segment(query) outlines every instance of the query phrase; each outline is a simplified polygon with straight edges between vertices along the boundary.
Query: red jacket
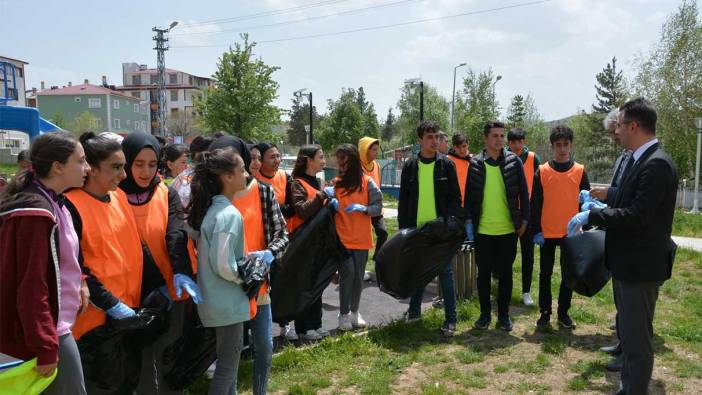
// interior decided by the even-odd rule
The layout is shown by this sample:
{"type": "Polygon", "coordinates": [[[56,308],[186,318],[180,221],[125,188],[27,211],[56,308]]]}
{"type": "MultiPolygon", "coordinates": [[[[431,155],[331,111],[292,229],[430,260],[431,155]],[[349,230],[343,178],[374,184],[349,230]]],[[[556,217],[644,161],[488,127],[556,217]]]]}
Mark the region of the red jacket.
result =
{"type": "Polygon", "coordinates": [[[49,202],[33,184],[23,191],[0,202],[0,352],[26,361],[37,356],[39,365],[54,363],[58,358],[58,339],[56,331],[59,308],[58,288],[59,284],[58,239],[56,221],[49,202]]]}

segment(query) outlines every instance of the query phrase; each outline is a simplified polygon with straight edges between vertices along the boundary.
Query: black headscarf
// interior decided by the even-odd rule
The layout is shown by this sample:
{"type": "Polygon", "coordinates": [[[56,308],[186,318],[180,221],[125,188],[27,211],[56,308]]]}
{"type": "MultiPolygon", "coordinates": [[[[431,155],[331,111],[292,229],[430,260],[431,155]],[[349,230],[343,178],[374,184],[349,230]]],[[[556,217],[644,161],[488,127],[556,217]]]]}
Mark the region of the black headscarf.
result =
{"type": "Polygon", "coordinates": [[[211,151],[217,149],[229,148],[233,148],[243,159],[246,171],[249,171],[249,167],[251,160],[250,152],[249,149],[244,141],[238,137],[227,135],[218,138],[211,144],[209,150],[211,151]]]}
{"type": "Polygon", "coordinates": [[[151,181],[148,187],[142,189],[135,181],[131,169],[133,162],[141,150],[145,148],[150,148],[156,153],[157,162],[160,157],[160,145],[157,139],[152,135],[141,132],[131,132],[121,143],[126,160],[126,164],[125,169],[127,177],[118,185],[122,190],[128,194],[140,194],[153,190],[160,181],[158,172],[151,181]]]}

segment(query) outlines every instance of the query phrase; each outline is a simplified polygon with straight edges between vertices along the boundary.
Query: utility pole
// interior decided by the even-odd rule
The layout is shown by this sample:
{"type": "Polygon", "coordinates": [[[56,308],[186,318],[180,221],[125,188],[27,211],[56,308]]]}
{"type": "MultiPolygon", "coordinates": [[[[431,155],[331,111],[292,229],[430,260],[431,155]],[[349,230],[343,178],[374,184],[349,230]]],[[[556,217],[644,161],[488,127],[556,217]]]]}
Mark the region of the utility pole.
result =
{"type": "Polygon", "coordinates": [[[468,64],[464,62],[454,67],[453,82],[452,98],[451,107],[451,121],[450,130],[452,134],[455,132],[454,126],[455,112],[455,94],[456,78],[456,74],[457,68],[462,67],[467,65],[468,64]]]}
{"type": "Polygon", "coordinates": [[[308,144],[314,144],[313,123],[314,112],[313,105],[313,96],[311,91],[306,94],[307,88],[303,88],[293,92],[294,96],[299,97],[306,96],[309,101],[309,114],[310,120],[308,134],[308,144]]]}
{"type": "Polygon", "coordinates": [[[157,117],[158,127],[154,134],[165,136],[166,106],[165,72],[165,53],[168,49],[168,39],[163,36],[167,33],[179,23],[175,21],[170,24],[169,28],[162,28],[154,27],[152,30],[157,34],[152,38],[156,42],[156,46],[154,49],[157,53],[157,100],[158,108],[157,117]]]}
{"type": "Polygon", "coordinates": [[[695,182],[693,205],[691,212],[695,214],[699,213],[699,186],[701,153],[702,139],[702,118],[696,118],[695,122],[697,129],[696,161],[695,176],[695,182]]]}

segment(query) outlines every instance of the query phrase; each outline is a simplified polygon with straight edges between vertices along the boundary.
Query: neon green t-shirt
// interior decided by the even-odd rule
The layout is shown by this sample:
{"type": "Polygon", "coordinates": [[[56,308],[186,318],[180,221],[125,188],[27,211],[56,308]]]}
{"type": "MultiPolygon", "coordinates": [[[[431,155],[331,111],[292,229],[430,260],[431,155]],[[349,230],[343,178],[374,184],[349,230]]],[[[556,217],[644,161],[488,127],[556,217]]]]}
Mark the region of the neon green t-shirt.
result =
{"type": "Polygon", "coordinates": [[[486,175],[482,205],[478,233],[493,236],[509,234],[515,232],[507,200],[506,190],[501,171],[500,166],[492,166],[485,162],[486,175]]]}
{"type": "Polygon", "coordinates": [[[434,171],[435,161],[426,164],[418,160],[418,171],[419,191],[417,211],[417,227],[419,227],[426,222],[430,221],[437,218],[434,189],[434,171]]]}

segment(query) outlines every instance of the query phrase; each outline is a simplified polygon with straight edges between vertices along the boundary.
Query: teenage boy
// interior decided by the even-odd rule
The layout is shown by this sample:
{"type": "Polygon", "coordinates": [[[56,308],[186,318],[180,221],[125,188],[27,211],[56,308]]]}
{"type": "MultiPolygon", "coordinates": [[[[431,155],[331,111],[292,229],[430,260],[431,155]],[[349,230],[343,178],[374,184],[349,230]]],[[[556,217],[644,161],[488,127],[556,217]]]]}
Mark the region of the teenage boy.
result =
{"type": "MultiPolygon", "coordinates": [[[[419,155],[406,161],[402,170],[398,211],[398,221],[400,229],[419,227],[425,223],[439,217],[448,218],[452,216],[461,219],[462,215],[459,187],[454,164],[443,155],[438,153],[439,129],[435,123],[424,121],[417,128],[418,142],[420,146],[419,155]]],[[[456,312],[456,297],[454,288],[451,258],[445,264],[439,275],[440,284],[444,298],[445,320],[442,325],[441,329],[444,334],[449,336],[455,333],[457,317],[456,312]]],[[[421,313],[421,305],[424,289],[419,289],[411,298],[409,308],[405,316],[408,322],[419,320],[421,313]]]]}
{"type": "Polygon", "coordinates": [[[463,206],[465,194],[468,172],[471,156],[469,153],[467,137],[463,134],[459,133],[452,136],[452,147],[448,152],[448,158],[455,164],[461,198],[461,206],[463,206]]]}
{"type": "MultiPolygon", "coordinates": [[[[571,155],[573,147],[573,130],[566,125],[559,125],[551,129],[549,138],[554,159],[540,166],[535,174],[532,199],[533,214],[531,223],[534,235],[534,244],[540,245],[539,304],[541,315],[536,324],[540,328],[548,327],[550,322],[552,298],[551,289],[551,280],[554,264],[556,246],[560,246],[562,240],[567,234],[567,222],[580,211],[578,198],[580,190],[589,190],[590,186],[584,166],[572,160],[571,155]]],[[[558,301],[558,325],[567,329],[575,328],[575,324],[568,314],[571,303],[573,291],[563,284],[562,270],[558,301]]],[[[563,268],[563,254],[561,253],[560,263],[563,268]]]]}
{"type": "Polygon", "coordinates": [[[512,289],[512,267],[516,254],[517,238],[522,236],[526,231],[530,210],[528,190],[522,163],[515,154],[504,149],[505,133],[504,123],[493,121],[484,126],[484,135],[485,149],[471,159],[468,175],[468,181],[464,209],[466,217],[466,232],[469,240],[475,240],[476,261],[478,268],[477,280],[481,314],[473,327],[477,329],[487,329],[491,321],[491,306],[490,297],[492,272],[498,273],[498,314],[497,327],[506,331],[512,331],[512,322],[509,316],[509,305],[512,289]]]}
{"type": "MultiPolygon", "coordinates": [[[[525,131],[519,127],[508,131],[508,142],[509,150],[514,153],[520,158],[522,162],[530,198],[531,198],[534,175],[540,164],[540,158],[535,153],[530,151],[526,145],[525,131]]],[[[522,300],[525,306],[530,306],[535,305],[530,294],[534,262],[534,252],[533,235],[529,227],[524,235],[520,239],[520,245],[522,260],[522,300]]]]}

